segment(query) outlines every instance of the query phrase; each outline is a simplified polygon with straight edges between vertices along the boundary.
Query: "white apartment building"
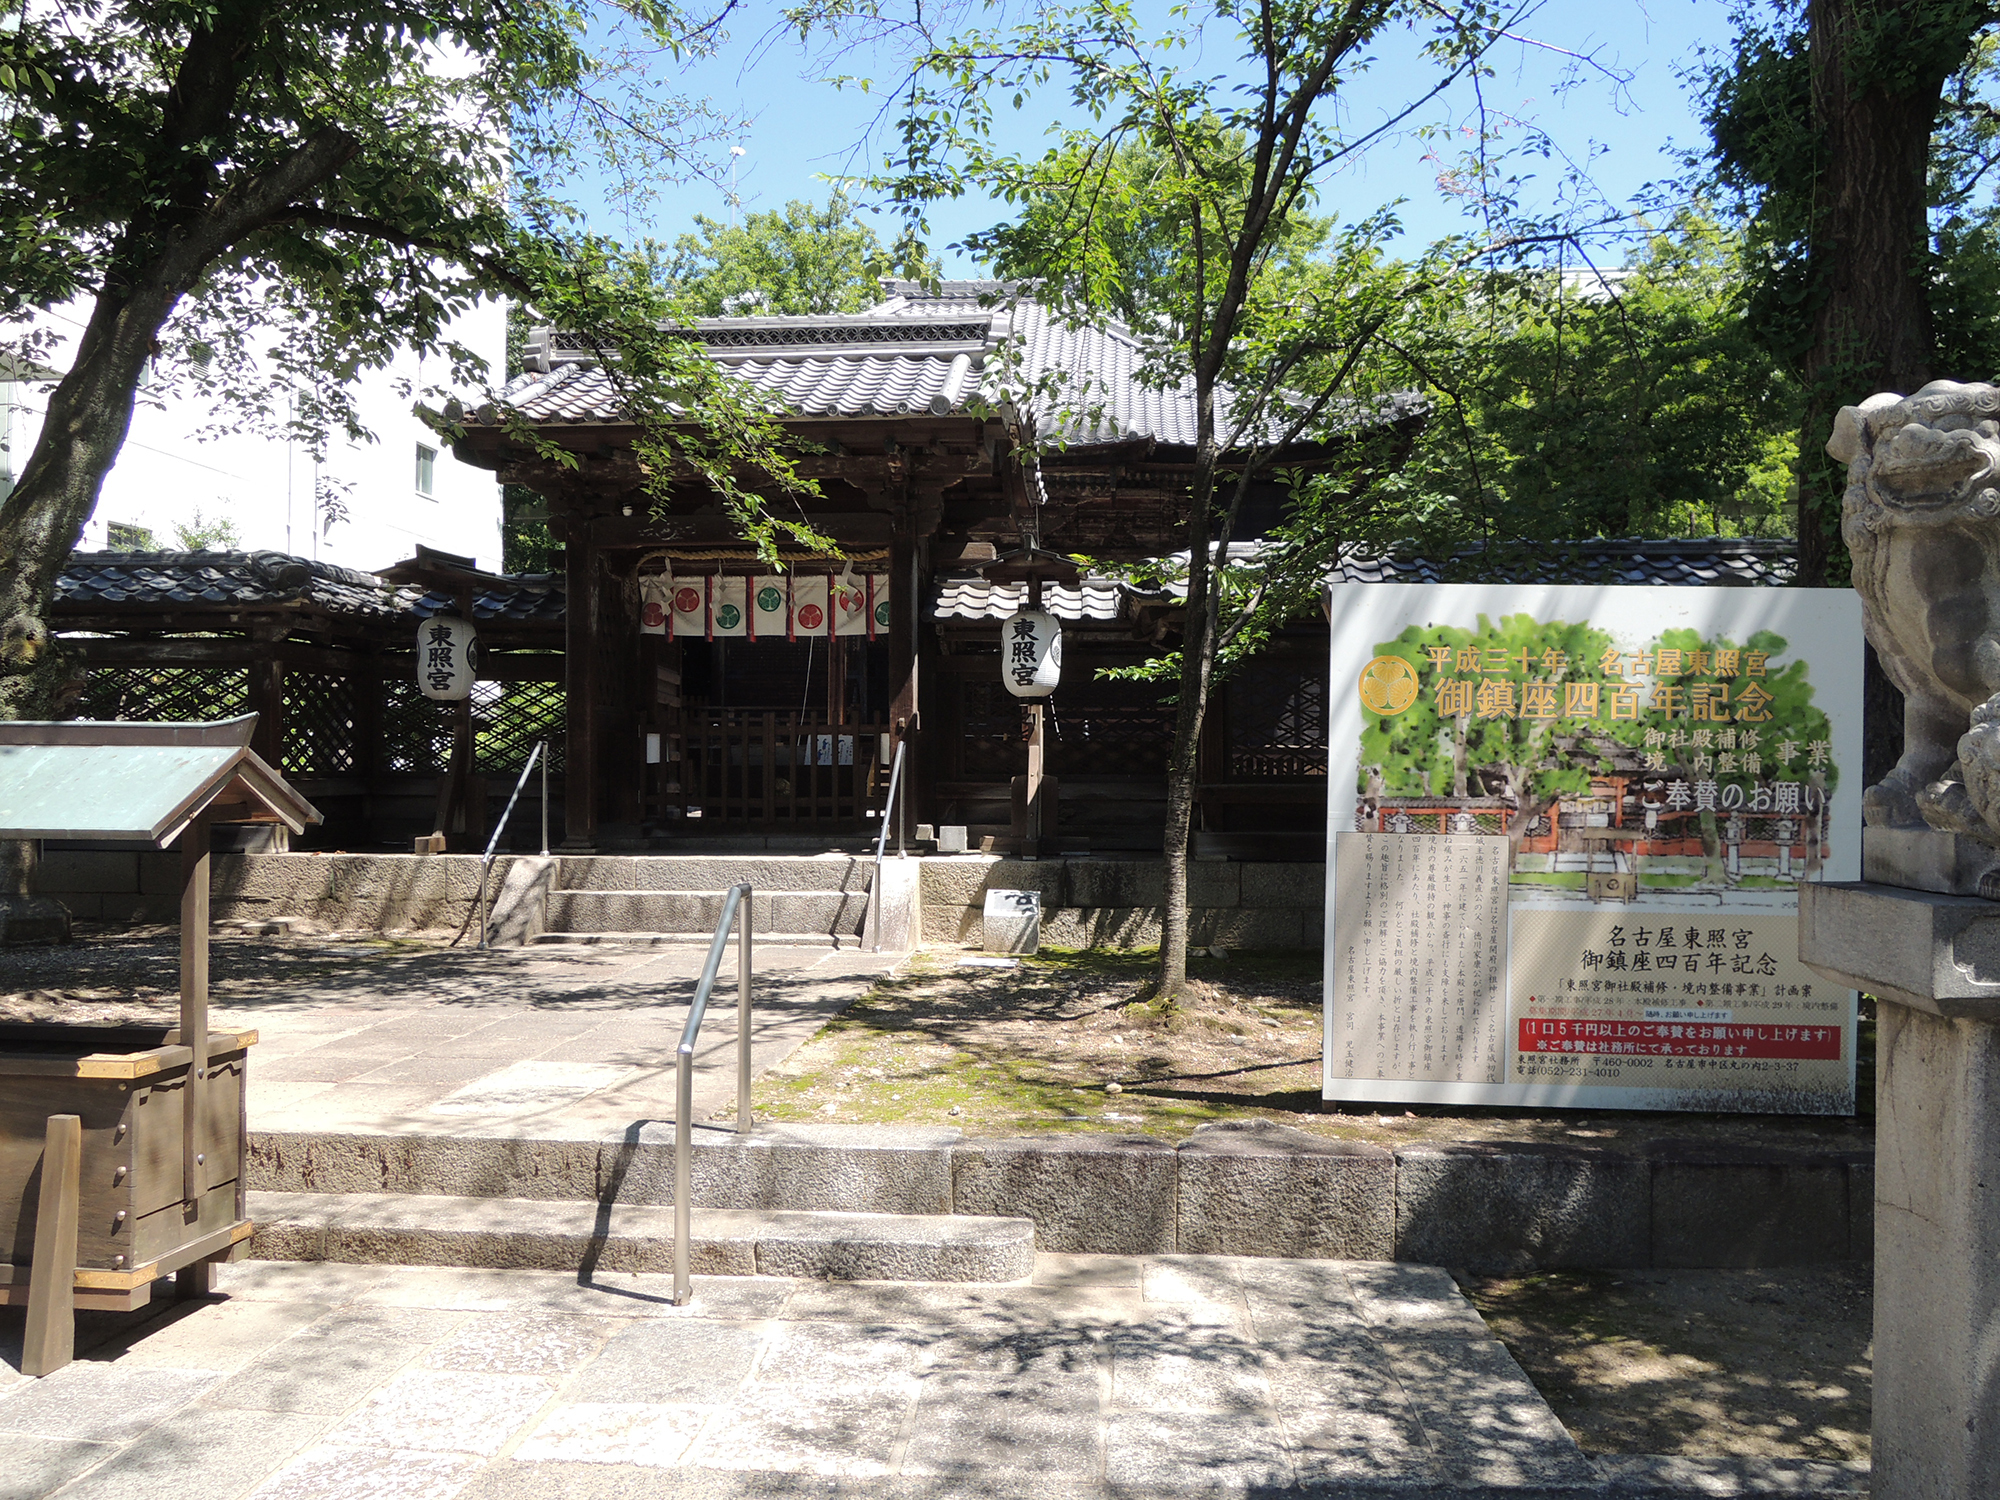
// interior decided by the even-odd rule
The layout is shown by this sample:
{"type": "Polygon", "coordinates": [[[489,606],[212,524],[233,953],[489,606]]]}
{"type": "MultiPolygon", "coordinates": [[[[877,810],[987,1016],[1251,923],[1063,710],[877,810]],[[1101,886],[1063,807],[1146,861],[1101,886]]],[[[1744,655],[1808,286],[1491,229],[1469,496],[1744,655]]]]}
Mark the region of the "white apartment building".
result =
{"type": "MultiPolygon", "coordinates": [[[[178,549],[175,526],[228,520],[242,550],[271,550],[369,571],[411,556],[417,543],[476,558],[480,568],[498,570],[501,562],[501,493],[491,474],[457,462],[437,435],[415,416],[398,382],[420,387],[444,379],[442,362],[423,363],[407,352],[387,369],[359,377],[356,404],[375,442],[357,444],[336,433],[321,465],[305,447],[243,433],[202,440],[197,434],[210,420],[206,405],[193,397],[139,402],[130,433],[79,544],[79,551],[178,549]],[[315,498],[328,491],[339,496],[346,513],[329,521],[315,498]]],[[[0,494],[9,488],[39,434],[48,383],[0,379],[0,494]]],[[[483,302],[454,325],[455,337],[488,360],[496,386],[504,375],[506,308],[499,302],[483,302]]],[[[47,315],[52,327],[73,339],[83,329],[84,311],[72,306],[47,315]]]]}

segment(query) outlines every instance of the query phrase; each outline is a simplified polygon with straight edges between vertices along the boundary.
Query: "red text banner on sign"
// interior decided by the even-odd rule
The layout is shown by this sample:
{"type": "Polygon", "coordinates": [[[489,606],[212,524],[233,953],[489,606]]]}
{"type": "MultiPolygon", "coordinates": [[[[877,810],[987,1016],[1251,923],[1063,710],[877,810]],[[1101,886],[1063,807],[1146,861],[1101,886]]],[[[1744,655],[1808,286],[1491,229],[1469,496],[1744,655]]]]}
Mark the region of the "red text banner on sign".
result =
{"type": "Polygon", "coordinates": [[[1842,1028],[1837,1026],[1683,1023],[1577,1018],[1526,1018],[1519,1021],[1520,1052],[1622,1055],[1645,1057],[1742,1057],[1762,1059],[1837,1060],[1841,1055],[1842,1028]]]}

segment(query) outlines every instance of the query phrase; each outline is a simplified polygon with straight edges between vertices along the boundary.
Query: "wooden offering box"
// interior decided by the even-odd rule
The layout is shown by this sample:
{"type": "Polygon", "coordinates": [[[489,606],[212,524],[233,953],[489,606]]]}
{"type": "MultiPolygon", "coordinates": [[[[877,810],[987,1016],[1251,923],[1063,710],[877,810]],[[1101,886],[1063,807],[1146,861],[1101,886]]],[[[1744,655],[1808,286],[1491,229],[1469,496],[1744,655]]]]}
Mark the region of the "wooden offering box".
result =
{"type": "Polygon", "coordinates": [[[0,1025],[0,1252],[0,1304],[28,1302],[47,1118],[75,1114],[81,1126],[73,1305],[121,1312],[146,1305],[153,1280],[199,1262],[247,1254],[251,1225],[244,1212],[245,1063],[256,1032],[219,1030],[208,1035],[209,1068],[192,1123],[198,1179],[192,1205],[183,1200],[183,1139],[193,1053],[174,1028],[93,1028],[58,1025],[0,1025]]]}
{"type": "Polygon", "coordinates": [[[212,724],[0,722],[0,839],[100,840],[178,848],[182,867],[178,1026],[100,1027],[47,1024],[0,1025],[0,1251],[0,1304],[25,1303],[28,1311],[21,1370],[32,1376],[48,1375],[72,1359],[74,1309],[132,1310],[148,1301],[153,1280],[174,1273],[184,1293],[211,1290],[214,1264],[246,1253],[252,1228],[244,1212],[245,1070],[254,1031],[210,1028],[208,1015],[210,834],[212,823],[281,822],[297,833],[320,815],[248,748],[255,716],[212,724]]]}

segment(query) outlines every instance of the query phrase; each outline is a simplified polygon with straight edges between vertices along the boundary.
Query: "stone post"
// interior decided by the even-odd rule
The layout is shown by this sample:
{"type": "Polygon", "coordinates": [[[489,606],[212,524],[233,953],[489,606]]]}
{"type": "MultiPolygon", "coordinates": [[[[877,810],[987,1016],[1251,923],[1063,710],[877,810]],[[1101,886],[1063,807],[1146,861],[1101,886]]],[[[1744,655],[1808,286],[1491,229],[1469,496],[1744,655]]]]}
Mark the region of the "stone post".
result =
{"type": "Polygon", "coordinates": [[[1903,699],[1903,752],[1896,765],[1865,791],[1861,882],[1814,884],[1826,800],[1809,807],[1806,877],[1800,886],[1800,958],[1818,972],[1878,998],[1875,1341],[1872,1493],[1876,1500],[1980,1500],[2000,1494],[2000,607],[2000,483],[2000,386],[1934,381],[1909,396],[1884,391],[1839,412],[1826,451],[1849,468],[1841,521],[1872,647],[1903,699]]]}
{"type": "Polygon", "coordinates": [[[1874,1390],[1871,1494],[1878,1500],[1979,1500],[2000,1494],[2000,903],[1967,894],[1909,888],[1913,878],[1949,886],[1956,839],[1941,832],[1869,828],[1864,835],[1864,872],[1873,882],[1800,885],[1800,958],[1824,976],[1875,995],[1878,1002],[1874,1390]]]}

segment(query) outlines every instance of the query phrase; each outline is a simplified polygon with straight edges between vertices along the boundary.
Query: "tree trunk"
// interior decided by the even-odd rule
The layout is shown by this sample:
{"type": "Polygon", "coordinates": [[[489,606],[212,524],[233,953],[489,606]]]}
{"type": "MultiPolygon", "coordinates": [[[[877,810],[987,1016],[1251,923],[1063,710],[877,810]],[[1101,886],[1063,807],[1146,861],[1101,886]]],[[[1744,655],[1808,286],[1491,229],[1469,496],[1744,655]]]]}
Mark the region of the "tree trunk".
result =
{"type": "Polygon", "coordinates": [[[1189,935],[1188,866],[1196,799],[1199,743],[1211,670],[1213,634],[1211,602],[1214,585],[1208,541],[1213,464],[1212,440],[1206,451],[1198,449],[1191,504],[1188,588],[1182,637],[1179,694],[1167,776],[1167,806],[1162,845],[1164,891],[1160,967],[1156,995],[1162,1002],[1171,1002],[1185,985],[1189,935]]]}
{"type": "Polygon", "coordinates": [[[1985,8],[1923,0],[1809,0],[1808,44],[1813,120],[1820,148],[1809,252],[1816,298],[1804,368],[1806,394],[1796,474],[1799,492],[1799,585],[1845,585],[1848,565],[1838,532],[1846,472],[1823,452],[1837,409],[1883,389],[1909,394],[1931,379],[1932,325],[1927,295],[1929,146],[1942,90],[1985,21],[1985,8]]]}
{"type": "Polygon", "coordinates": [[[49,713],[52,679],[45,667],[52,642],[46,616],[56,580],[95,507],[104,478],[117,458],[130,426],[138,382],[159,331],[183,293],[181,288],[155,284],[123,296],[107,291],[99,296],[71,368],[51,393],[42,431],[13,492],[0,505],[0,674],[0,716],[14,718],[49,713]]]}
{"type": "MultiPolygon", "coordinates": [[[[193,207],[171,207],[158,220],[129,226],[112,260],[71,366],[51,394],[43,427],[14,491],[0,505],[0,717],[48,710],[50,638],[46,615],[56,578],[77,541],[129,430],[139,379],[169,316],[215,261],[239,240],[292,209],[295,196],[331,180],[359,149],[358,139],[339,127],[326,125],[264,171],[193,207]]],[[[192,77],[165,134],[171,138],[198,139],[201,124],[229,106],[236,83],[226,66],[211,77],[192,77]]],[[[203,67],[216,60],[203,51],[203,67]]]]}

